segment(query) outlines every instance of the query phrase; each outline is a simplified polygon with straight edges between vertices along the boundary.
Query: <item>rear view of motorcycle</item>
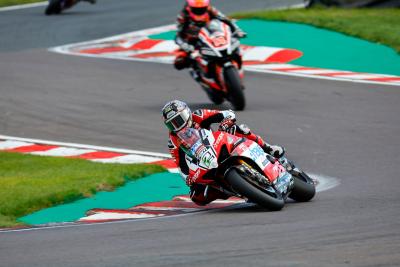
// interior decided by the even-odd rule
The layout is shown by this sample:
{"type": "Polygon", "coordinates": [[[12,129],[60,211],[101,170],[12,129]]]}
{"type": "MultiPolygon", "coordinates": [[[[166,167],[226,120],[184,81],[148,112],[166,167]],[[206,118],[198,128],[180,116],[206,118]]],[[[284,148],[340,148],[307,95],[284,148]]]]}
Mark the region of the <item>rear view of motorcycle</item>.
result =
{"type": "Polygon", "coordinates": [[[232,103],[235,110],[243,110],[245,107],[245,98],[244,94],[242,62],[240,51],[240,43],[239,38],[232,33],[228,25],[218,20],[214,19],[209,22],[206,26],[202,28],[199,34],[199,40],[195,50],[191,55],[193,62],[191,72],[194,79],[200,84],[207,94],[211,101],[215,104],[221,104],[225,99],[232,103]]]}

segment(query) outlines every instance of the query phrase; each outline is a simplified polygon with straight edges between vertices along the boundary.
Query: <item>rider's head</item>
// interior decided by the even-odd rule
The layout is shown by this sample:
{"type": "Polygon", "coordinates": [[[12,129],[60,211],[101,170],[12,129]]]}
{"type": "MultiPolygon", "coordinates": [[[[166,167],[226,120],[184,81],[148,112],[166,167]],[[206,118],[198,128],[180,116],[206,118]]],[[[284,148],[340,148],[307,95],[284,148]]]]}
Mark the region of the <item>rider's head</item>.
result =
{"type": "Polygon", "coordinates": [[[186,127],[191,127],[192,123],[192,114],[190,109],[187,104],[178,100],[174,100],[167,103],[162,109],[163,118],[165,124],[170,131],[175,133],[186,127]]]}
{"type": "Polygon", "coordinates": [[[187,8],[189,15],[191,19],[197,22],[207,22],[209,19],[209,14],[208,12],[210,8],[210,0],[186,0],[187,2],[187,8]]]}

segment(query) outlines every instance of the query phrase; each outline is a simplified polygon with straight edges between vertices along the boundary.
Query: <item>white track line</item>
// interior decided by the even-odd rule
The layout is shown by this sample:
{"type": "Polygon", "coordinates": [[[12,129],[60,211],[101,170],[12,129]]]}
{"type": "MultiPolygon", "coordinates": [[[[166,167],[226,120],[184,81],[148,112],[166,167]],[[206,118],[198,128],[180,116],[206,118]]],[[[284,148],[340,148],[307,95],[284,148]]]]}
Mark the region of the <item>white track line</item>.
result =
{"type": "Polygon", "coordinates": [[[261,73],[265,73],[277,75],[292,76],[306,78],[318,79],[336,81],[342,81],[355,83],[370,84],[384,85],[395,86],[399,86],[399,83],[393,82],[383,82],[364,80],[359,80],[347,78],[339,78],[323,76],[306,74],[287,72],[276,71],[263,69],[263,70],[256,69],[248,66],[244,68],[249,71],[261,73]]]}
{"type": "Polygon", "coordinates": [[[88,153],[94,152],[97,150],[89,149],[70,148],[68,147],[60,147],[52,149],[46,151],[30,152],[30,154],[37,155],[45,156],[49,156],[66,157],[77,156],[88,153]]]}
{"type": "Polygon", "coordinates": [[[164,216],[166,215],[162,214],[157,214],[137,213],[126,213],[106,212],[99,212],[99,213],[86,217],[80,219],[79,222],[91,221],[100,220],[113,220],[119,219],[117,220],[126,219],[131,219],[152,218],[164,216]]]}
{"type": "Polygon", "coordinates": [[[114,152],[128,154],[136,154],[153,157],[167,159],[171,158],[169,154],[160,153],[125,149],[115,148],[99,146],[88,145],[72,143],[59,142],[47,140],[34,139],[15,137],[10,136],[0,135],[0,139],[6,140],[17,141],[32,143],[52,145],[70,147],[75,148],[90,149],[104,151],[114,152]]]}
{"type": "Polygon", "coordinates": [[[6,150],[13,149],[19,147],[28,146],[33,145],[33,143],[23,142],[21,141],[7,140],[3,142],[0,142],[0,150],[6,150]]]}
{"type": "Polygon", "coordinates": [[[0,234],[4,233],[17,232],[21,232],[32,231],[41,230],[54,229],[61,228],[82,227],[89,227],[98,225],[113,224],[118,224],[122,223],[131,222],[145,221],[157,219],[168,219],[178,217],[190,216],[194,214],[200,214],[210,212],[210,210],[203,210],[205,211],[201,211],[194,213],[189,213],[181,214],[166,216],[162,216],[153,218],[133,219],[124,220],[107,222],[102,222],[89,224],[75,223],[66,223],[61,225],[45,226],[33,228],[16,229],[10,230],[0,230],[0,234]]]}
{"type": "Polygon", "coordinates": [[[5,7],[0,8],[0,12],[11,11],[15,10],[31,8],[45,6],[48,4],[48,1],[42,1],[44,2],[32,3],[28,4],[16,5],[5,7]]]}
{"type": "Polygon", "coordinates": [[[295,9],[299,9],[307,7],[305,3],[299,3],[301,4],[286,5],[279,7],[274,8],[270,8],[270,10],[278,10],[295,9]]]}
{"type": "MultiPolygon", "coordinates": [[[[129,37],[134,36],[134,37],[139,39],[141,38],[145,38],[150,35],[157,34],[177,29],[175,24],[168,24],[170,25],[165,25],[136,31],[130,32],[99,39],[92,40],[81,42],[64,45],[51,48],[48,49],[49,51],[61,53],[66,54],[71,54],[71,53],[67,51],[72,47],[86,45],[94,43],[100,43],[113,41],[121,39],[126,39],[129,37]]],[[[81,55],[80,53],[76,53],[76,55],[81,55]]]]}
{"type": "Polygon", "coordinates": [[[106,163],[114,163],[125,164],[144,163],[149,163],[161,160],[164,158],[148,157],[142,155],[138,155],[134,154],[135,155],[125,155],[111,158],[101,159],[92,159],[91,161],[95,162],[106,163]]]}

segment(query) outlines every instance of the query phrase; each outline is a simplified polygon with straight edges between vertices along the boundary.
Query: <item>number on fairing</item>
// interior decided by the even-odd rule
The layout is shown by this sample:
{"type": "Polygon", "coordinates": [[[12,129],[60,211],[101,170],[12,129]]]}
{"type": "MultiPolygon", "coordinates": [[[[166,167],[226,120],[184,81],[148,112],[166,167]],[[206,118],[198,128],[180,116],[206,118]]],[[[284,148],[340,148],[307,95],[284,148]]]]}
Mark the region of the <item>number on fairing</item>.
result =
{"type": "Polygon", "coordinates": [[[212,39],[212,41],[214,46],[217,47],[221,47],[226,45],[227,43],[227,41],[225,37],[223,36],[218,36],[212,39]]]}

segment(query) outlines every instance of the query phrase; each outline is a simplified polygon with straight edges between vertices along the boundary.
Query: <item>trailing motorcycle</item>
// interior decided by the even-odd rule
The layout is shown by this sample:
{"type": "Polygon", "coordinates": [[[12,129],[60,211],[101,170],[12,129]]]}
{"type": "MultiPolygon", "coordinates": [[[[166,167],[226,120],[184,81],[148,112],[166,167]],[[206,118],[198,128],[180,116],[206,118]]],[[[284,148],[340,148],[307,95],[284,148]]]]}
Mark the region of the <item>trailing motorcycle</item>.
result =
{"type": "Polygon", "coordinates": [[[238,137],[225,132],[219,131],[212,132],[206,129],[199,129],[187,128],[180,131],[178,135],[182,142],[185,148],[186,160],[192,173],[193,180],[197,183],[210,186],[223,192],[228,195],[240,197],[273,211],[281,210],[284,206],[286,199],[290,198],[296,201],[303,202],[311,200],[315,194],[315,186],[313,180],[290,161],[285,158],[277,159],[265,153],[257,143],[247,139],[238,137]]]}
{"type": "Polygon", "coordinates": [[[78,2],[83,1],[88,2],[92,4],[96,4],[96,0],[49,0],[49,2],[45,10],[45,14],[48,15],[56,14],[60,14],[63,10],[68,9],[77,4],[78,2]]]}
{"type": "Polygon", "coordinates": [[[214,18],[205,26],[200,30],[197,44],[195,46],[195,50],[191,55],[193,62],[192,67],[190,71],[192,76],[203,88],[212,102],[216,104],[221,104],[226,99],[232,104],[235,110],[243,110],[245,107],[245,98],[244,94],[242,62],[240,51],[240,43],[239,39],[235,34],[231,32],[230,27],[226,24],[214,18]]]}

